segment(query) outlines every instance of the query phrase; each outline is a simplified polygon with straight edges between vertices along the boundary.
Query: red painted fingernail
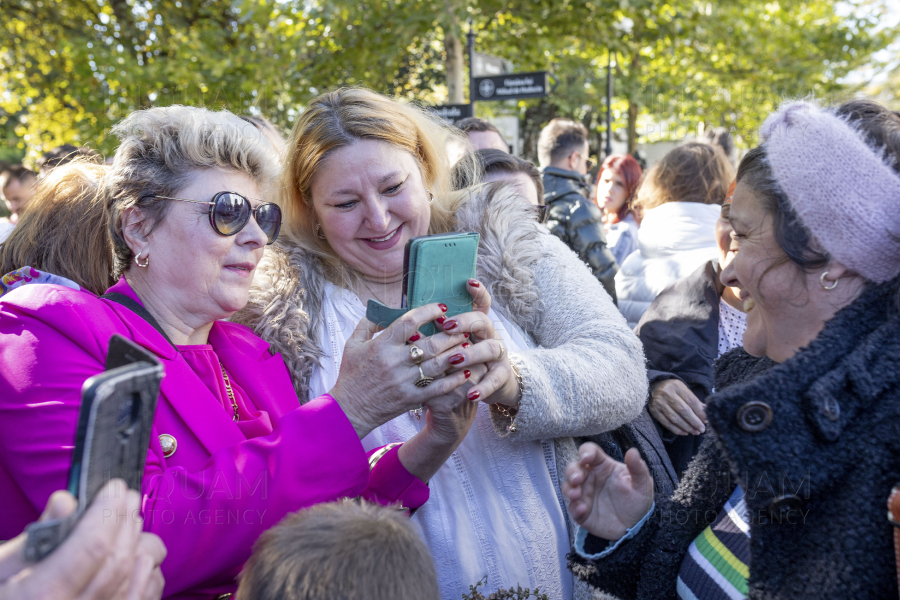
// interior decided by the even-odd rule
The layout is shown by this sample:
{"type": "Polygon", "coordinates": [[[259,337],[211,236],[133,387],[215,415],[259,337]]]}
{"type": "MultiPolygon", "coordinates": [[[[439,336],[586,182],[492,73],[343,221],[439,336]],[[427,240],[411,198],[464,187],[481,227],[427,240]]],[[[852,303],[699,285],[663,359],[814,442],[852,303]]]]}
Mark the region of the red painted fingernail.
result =
{"type": "Polygon", "coordinates": [[[468,282],[471,286],[476,288],[480,287],[481,283],[476,280],[472,279],[471,278],[468,282]]]}
{"type": "Polygon", "coordinates": [[[471,346],[471,344],[467,342],[462,345],[462,348],[466,348],[471,346]]]}
{"type": "Polygon", "coordinates": [[[421,333],[417,332],[407,340],[411,343],[417,341],[422,338],[421,337],[421,333]]]}
{"type": "Polygon", "coordinates": [[[466,379],[470,378],[471,374],[472,373],[468,370],[464,370],[464,375],[466,379]]]}
{"type": "Polygon", "coordinates": [[[455,354],[448,358],[450,364],[456,365],[460,364],[465,361],[465,357],[461,354],[455,354]]]}
{"type": "Polygon", "coordinates": [[[436,321],[437,323],[443,325],[447,317],[441,316],[436,319],[436,321]]]}
{"type": "Polygon", "coordinates": [[[447,312],[448,308],[445,304],[441,303],[438,304],[438,305],[440,309],[444,312],[447,312]]]}
{"type": "Polygon", "coordinates": [[[447,331],[451,330],[457,327],[459,323],[455,320],[446,320],[442,325],[444,330],[447,331]]]}
{"type": "Polygon", "coordinates": [[[470,334],[468,333],[463,333],[464,337],[468,339],[470,336],[470,334]]]}
{"type": "Polygon", "coordinates": [[[469,392],[468,396],[467,396],[469,400],[473,401],[478,399],[480,396],[480,392],[476,390],[472,390],[474,391],[469,392]]]}

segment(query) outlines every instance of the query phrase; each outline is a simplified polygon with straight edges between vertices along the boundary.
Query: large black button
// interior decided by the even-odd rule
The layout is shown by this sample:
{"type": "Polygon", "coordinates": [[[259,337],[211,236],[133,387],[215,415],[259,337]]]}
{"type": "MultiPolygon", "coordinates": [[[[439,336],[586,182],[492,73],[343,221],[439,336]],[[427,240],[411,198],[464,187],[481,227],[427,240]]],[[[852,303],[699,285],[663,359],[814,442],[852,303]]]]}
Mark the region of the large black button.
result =
{"type": "Polygon", "coordinates": [[[758,432],[767,428],[773,420],[773,412],[770,406],[763,402],[757,401],[753,401],[745,404],[737,411],[737,418],[739,426],[746,431],[751,432],[758,432]]]}
{"type": "Polygon", "coordinates": [[[832,422],[838,421],[840,417],[840,406],[838,402],[834,397],[829,395],[823,399],[822,406],[822,410],[825,416],[832,422]]]}
{"type": "Polygon", "coordinates": [[[804,407],[807,419],[810,423],[815,434],[825,442],[834,442],[838,440],[842,431],[842,409],[838,399],[828,390],[811,390],[805,396],[805,402],[809,403],[804,407]]]}

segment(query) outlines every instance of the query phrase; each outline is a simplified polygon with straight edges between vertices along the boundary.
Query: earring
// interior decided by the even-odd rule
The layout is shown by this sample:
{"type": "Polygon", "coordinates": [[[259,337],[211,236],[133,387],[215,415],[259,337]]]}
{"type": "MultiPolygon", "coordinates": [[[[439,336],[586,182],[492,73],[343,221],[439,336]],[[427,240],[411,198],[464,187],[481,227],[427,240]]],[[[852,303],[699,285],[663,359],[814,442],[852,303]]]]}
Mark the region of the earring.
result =
{"type": "Polygon", "coordinates": [[[148,253],[143,263],[141,263],[139,259],[140,259],[141,253],[139,253],[134,257],[134,261],[137,266],[141,268],[147,268],[149,264],[149,258],[150,260],[149,253],[148,253]]]}
{"type": "Polygon", "coordinates": [[[434,200],[434,195],[431,191],[427,190],[429,197],[429,203],[432,204],[433,204],[434,200]]]}
{"type": "Polygon", "coordinates": [[[821,274],[820,278],[820,282],[822,286],[825,290],[832,290],[836,288],[840,280],[834,280],[830,286],[827,286],[825,282],[825,278],[829,271],[826,271],[821,274]]]}
{"type": "Polygon", "coordinates": [[[316,233],[318,238],[324,240],[326,239],[326,236],[322,233],[322,229],[320,224],[317,224],[315,228],[316,233]]]}

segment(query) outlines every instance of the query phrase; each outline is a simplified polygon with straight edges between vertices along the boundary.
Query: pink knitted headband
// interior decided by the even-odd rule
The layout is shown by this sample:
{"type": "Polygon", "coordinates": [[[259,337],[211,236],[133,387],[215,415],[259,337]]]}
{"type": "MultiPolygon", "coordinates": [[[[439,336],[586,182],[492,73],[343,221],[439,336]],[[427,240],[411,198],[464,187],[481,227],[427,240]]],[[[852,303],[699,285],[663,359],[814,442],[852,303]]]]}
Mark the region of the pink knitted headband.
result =
{"type": "Polygon", "coordinates": [[[809,102],[795,101],[784,104],[764,122],[760,132],[768,160],[775,178],[790,201],[794,211],[828,253],[844,265],[869,280],[877,282],[888,281],[900,274],[900,176],[863,141],[862,135],[843,119],[809,102]]]}

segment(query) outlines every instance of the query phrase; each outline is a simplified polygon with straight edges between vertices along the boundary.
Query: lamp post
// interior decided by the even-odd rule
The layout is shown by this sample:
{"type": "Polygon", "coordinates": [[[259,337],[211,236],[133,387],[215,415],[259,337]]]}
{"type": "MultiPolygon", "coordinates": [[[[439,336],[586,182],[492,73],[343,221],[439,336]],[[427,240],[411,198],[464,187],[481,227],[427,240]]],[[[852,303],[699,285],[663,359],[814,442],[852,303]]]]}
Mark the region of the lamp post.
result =
{"type": "Polygon", "coordinates": [[[469,103],[471,107],[471,113],[473,117],[476,116],[474,99],[475,95],[474,90],[474,55],[475,35],[473,29],[473,22],[472,18],[468,18],[468,25],[467,42],[468,52],[469,74],[469,103]]]}
{"type": "Polygon", "coordinates": [[[611,104],[613,92],[612,65],[612,51],[608,50],[607,84],[606,101],[606,139],[605,150],[606,158],[612,154],[611,131],[611,104]]]}

